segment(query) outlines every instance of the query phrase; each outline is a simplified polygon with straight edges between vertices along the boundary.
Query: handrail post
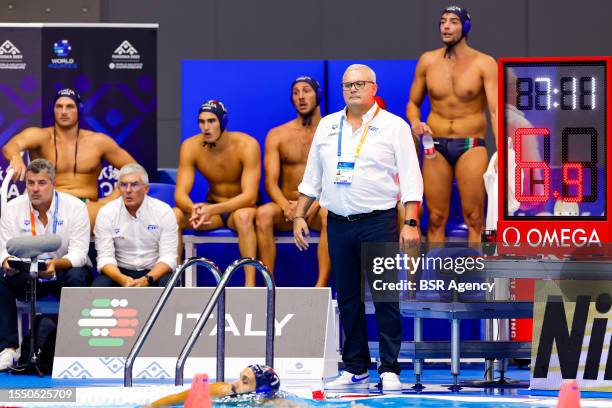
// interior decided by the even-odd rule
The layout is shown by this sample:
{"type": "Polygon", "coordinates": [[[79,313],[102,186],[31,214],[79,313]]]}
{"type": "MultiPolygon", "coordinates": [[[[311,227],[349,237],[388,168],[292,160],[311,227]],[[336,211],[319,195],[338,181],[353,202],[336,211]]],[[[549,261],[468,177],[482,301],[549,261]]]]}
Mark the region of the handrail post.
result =
{"type": "MultiPolygon", "coordinates": [[[[230,278],[238,268],[246,266],[253,266],[263,275],[267,288],[267,311],[266,334],[266,364],[273,367],[274,353],[275,319],[275,285],[271,275],[266,266],[260,261],[253,258],[242,258],[235,261],[227,267],[219,283],[213,292],[210,299],[181,352],[177,360],[175,376],[175,385],[183,385],[184,379],[184,368],[187,358],[195,344],[209,317],[215,304],[219,301],[219,297],[223,294],[230,278]]],[[[224,366],[225,354],[225,343],[219,341],[219,333],[225,333],[225,318],[222,322],[217,324],[217,367],[219,367],[219,359],[224,366]]]]}
{"type": "MultiPolygon", "coordinates": [[[[147,319],[126,360],[124,368],[124,387],[131,387],[133,382],[133,375],[132,371],[135,360],[169,297],[184,270],[193,265],[203,265],[212,273],[218,284],[221,279],[221,272],[214,262],[202,257],[194,257],[189,259],[179,268],[174,271],[156,303],[152,311],[147,319]]],[[[218,305],[218,310],[220,314],[217,319],[218,325],[224,323],[225,303],[223,294],[218,305]]],[[[221,370],[217,365],[217,374],[223,375],[222,367],[221,370]]],[[[219,360],[219,352],[217,357],[219,360]]]]}

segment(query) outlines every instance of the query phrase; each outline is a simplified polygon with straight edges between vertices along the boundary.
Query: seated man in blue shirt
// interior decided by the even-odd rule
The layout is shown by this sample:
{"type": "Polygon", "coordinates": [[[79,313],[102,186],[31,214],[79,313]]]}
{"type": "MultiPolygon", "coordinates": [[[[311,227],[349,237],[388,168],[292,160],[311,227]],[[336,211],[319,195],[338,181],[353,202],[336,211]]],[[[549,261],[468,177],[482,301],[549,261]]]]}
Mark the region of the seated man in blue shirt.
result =
{"type": "Polygon", "coordinates": [[[178,228],[174,212],[168,204],[147,195],[149,188],[149,182],[146,170],[138,164],[128,164],[120,169],[118,185],[121,197],[110,202],[101,208],[97,216],[94,230],[98,270],[102,273],[93,281],[93,286],[117,286],[128,287],[165,286],[176,265],[178,238],[178,228]]]}

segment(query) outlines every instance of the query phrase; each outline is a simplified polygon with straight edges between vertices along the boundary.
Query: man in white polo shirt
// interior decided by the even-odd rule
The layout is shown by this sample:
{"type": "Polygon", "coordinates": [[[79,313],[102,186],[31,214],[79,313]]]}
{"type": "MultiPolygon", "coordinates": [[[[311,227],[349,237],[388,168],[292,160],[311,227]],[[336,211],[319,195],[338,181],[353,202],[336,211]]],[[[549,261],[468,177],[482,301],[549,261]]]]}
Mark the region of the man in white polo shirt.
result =
{"type": "Polygon", "coordinates": [[[91,279],[90,263],[87,256],[90,236],[90,226],[86,204],[76,197],[55,190],[55,168],[47,159],[35,159],[25,169],[26,193],[11,200],[3,211],[0,221],[0,259],[3,271],[0,275],[0,372],[14,365],[18,343],[16,299],[24,300],[30,277],[28,272],[22,272],[12,269],[8,263],[9,255],[6,249],[6,244],[9,239],[22,236],[49,235],[58,235],[61,239],[61,246],[56,252],[40,254],[39,259],[46,262],[46,269],[39,272],[39,282],[37,282],[37,296],[42,297],[50,294],[59,297],[62,287],[76,287],[89,286],[91,279]]]}
{"type": "Polygon", "coordinates": [[[98,213],[94,230],[97,255],[97,267],[101,274],[95,278],[92,286],[110,287],[115,286],[130,287],[165,286],[177,265],[178,227],[174,213],[169,205],[157,199],[148,196],[149,182],[146,170],[138,164],[128,164],[120,169],[118,185],[121,197],[103,206],[98,213]]]}
{"type": "MultiPolygon", "coordinates": [[[[318,125],[309,153],[305,173],[299,188],[300,193],[294,223],[294,238],[299,250],[308,248],[306,237],[309,233],[304,217],[311,204],[319,198],[321,207],[328,209],[328,246],[341,320],[345,335],[342,356],[346,371],[337,379],[326,384],[326,388],[368,387],[370,358],[366,328],[365,307],[362,299],[361,272],[361,245],[367,242],[398,242],[405,248],[419,242],[417,222],[419,204],[422,199],[423,183],[409,125],[401,118],[381,109],[375,101],[377,86],[375,72],[368,66],[357,64],[348,67],[343,76],[342,87],[346,108],[323,118],[318,125]],[[400,232],[397,227],[397,212],[396,208],[398,193],[405,208],[405,219],[400,232]],[[393,179],[399,173],[399,184],[393,179]]],[[[401,390],[398,358],[401,342],[401,320],[398,301],[394,298],[389,301],[374,301],[380,347],[380,364],[378,368],[383,390],[401,390]]]]}

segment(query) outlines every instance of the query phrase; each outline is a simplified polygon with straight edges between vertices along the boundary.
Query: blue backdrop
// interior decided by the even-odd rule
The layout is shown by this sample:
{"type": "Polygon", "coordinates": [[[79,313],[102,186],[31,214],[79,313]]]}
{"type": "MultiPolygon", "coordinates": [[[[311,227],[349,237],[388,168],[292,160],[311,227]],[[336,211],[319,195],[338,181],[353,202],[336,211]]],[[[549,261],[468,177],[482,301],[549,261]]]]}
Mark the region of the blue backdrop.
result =
{"type": "MultiPolygon", "coordinates": [[[[200,104],[209,99],[218,99],[224,102],[229,112],[230,119],[228,129],[246,132],[259,140],[262,147],[268,130],[293,118],[296,114],[290,100],[290,85],[295,78],[301,75],[309,75],[318,80],[324,90],[322,109],[323,115],[339,110],[344,106],[340,84],[343,71],[352,63],[365,63],[375,70],[379,87],[378,94],[387,102],[388,110],[404,118],[411,84],[416,64],[415,60],[382,60],[362,61],[342,60],[340,61],[183,61],[182,66],[181,134],[182,140],[199,132],[197,124],[197,111],[200,104]]],[[[423,118],[429,114],[429,103],[427,99],[422,106],[423,118]]]]}

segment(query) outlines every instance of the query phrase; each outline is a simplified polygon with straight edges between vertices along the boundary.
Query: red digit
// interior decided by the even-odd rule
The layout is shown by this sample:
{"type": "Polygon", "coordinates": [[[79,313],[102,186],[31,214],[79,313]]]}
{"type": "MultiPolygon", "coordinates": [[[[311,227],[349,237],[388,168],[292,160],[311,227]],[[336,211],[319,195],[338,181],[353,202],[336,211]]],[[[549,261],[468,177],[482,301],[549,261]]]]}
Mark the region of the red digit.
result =
{"type": "Polygon", "coordinates": [[[563,182],[564,186],[576,185],[577,189],[577,194],[574,196],[565,196],[561,199],[566,202],[582,202],[583,198],[583,191],[582,187],[583,175],[582,163],[565,162],[562,168],[563,182]],[[569,170],[574,168],[577,172],[577,178],[573,179],[569,178],[569,170]]]}
{"type": "Polygon", "coordinates": [[[515,132],[515,160],[516,164],[515,173],[515,196],[517,201],[521,202],[548,202],[550,195],[550,170],[549,166],[550,154],[550,130],[546,128],[517,128],[515,132]],[[544,137],[544,161],[534,162],[526,162],[522,160],[522,137],[525,135],[540,135],[544,137]],[[523,169],[543,169],[544,173],[544,191],[543,195],[524,195],[522,189],[522,173],[523,169]]]}

